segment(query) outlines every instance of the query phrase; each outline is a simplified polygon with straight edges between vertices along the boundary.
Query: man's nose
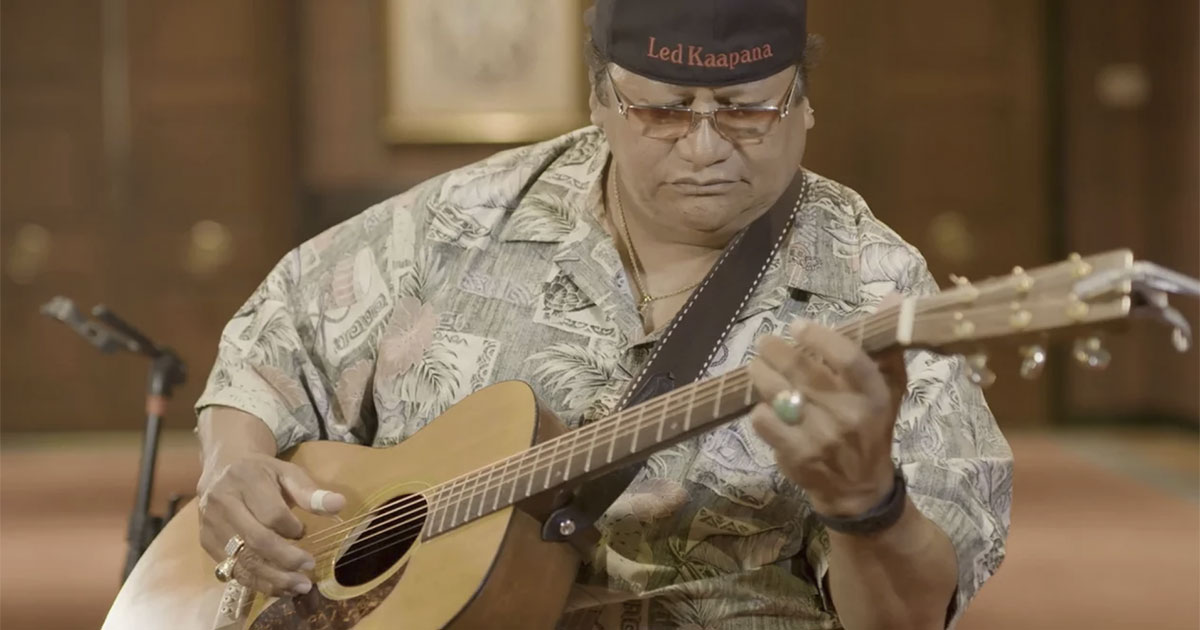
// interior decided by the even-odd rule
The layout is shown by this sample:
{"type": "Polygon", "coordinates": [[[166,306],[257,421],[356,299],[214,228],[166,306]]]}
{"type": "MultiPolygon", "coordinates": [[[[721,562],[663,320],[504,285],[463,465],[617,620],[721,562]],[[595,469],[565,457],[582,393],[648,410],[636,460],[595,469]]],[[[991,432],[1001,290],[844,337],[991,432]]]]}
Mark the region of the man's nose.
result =
{"type": "Polygon", "coordinates": [[[729,158],[734,149],[733,144],[724,136],[717,129],[715,120],[711,114],[705,116],[699,113],[695,114],[695,123],[689,132],[677,141],[676,148],[680,155],[684,160],[693,164],[699,169],[721,162],[729,158]]]}

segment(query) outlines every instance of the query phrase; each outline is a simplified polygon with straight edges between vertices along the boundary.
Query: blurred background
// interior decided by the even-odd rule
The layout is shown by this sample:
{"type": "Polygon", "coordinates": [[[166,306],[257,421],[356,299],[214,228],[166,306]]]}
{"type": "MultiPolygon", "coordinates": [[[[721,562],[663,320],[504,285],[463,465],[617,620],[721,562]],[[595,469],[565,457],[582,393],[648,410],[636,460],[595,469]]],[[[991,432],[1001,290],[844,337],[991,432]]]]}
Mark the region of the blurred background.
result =
{"type": "MultiPolygon", "coordinates": [[[[191,411],[212,363],[221,327],[279,258],[303,239],[425,179],[506,148],[504,119],[489,118],[490,88],[537,65],[533,102],[557,94],[565,125],[584,125],[582,74],[544,60],[565,59],[582,69],[577,0],[489,0],[438,3],[444,33],[425,33],[435,45],[460,45],[463,77],[429,92],[463,93],[464,132],[436,131],[436,108],[410,80],[425,67],[411,58],[423,45],[398,16],[429,13],[435,0],[0,0],[0,529],[0,624],[4,629],[97,627],[119,585],[143,424],[147,361],[128,354],[105,356],[60,323],[38,314],[39,306],[60,293],[86,309],[101,302],[185,359],[191,373],[168,407],[152,509],[161,515],[168,495],[193,493],[199,466],[191,411]],[[473,48],[491,37],[526,42],[499,63],[473,48]],[[512,16],[566,12],[559,29],[542,30],[512,16]]],[[[818,0],[809,3],[810,28],[826,39],[826,55],[810,81],[817,121],[805,164],[862,192],[877,215],[923,251],[943,286],[950,272],[977,278],[1117,247],[1192,275],[1200,275],[1200,13],[1196,0],[818,0]]],[[[960,628],[1200,628],[1200,354],[1173,352],[1168,330],[1146,323],[1105,341],[1114,358],[1106,371],[1084,371],[1061,348],[1036,382],[1018,378],[1016,353],[992,357],[998,381],[986,395],[1016,454],[1016,489],[1008,559],[961,623],[960,628]]],[[[1196,303],[1178,304],[1196,327],[1196,303]]],[[[544,138],[557,133],[531,127],[523,132],[544,138]]]]}

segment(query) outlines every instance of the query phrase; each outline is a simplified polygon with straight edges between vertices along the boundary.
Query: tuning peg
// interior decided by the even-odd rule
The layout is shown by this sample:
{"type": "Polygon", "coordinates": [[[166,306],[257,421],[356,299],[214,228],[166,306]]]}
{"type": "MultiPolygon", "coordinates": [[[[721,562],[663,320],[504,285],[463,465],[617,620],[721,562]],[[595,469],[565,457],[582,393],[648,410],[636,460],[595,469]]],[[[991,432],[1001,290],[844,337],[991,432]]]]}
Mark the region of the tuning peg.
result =
{"type": "Polygon", "coordinates": [[[1187,331],[1180,327],[1175,327],[1172,332],[1171,340],[1174,348],[1181,353],[1187,352],[1190,347],[1190,337],[1187,331]]]}
{"type": "Polygon", "coordinates": [[[985,388],[990,386],[996,381],[996,375],[987,365],[988,358],[986,354],[980,353],[966,356],[966,370],[968,378],[972,383],[985,388]]]}
{"type": "Polygon", "coordinates": [[[1036,345],[1025,346],[1020,349],[1022,360],[1020,368],[1020,374],[1023,378],[1031,380],[1038,377],[1043,371],[1047,358],[1045,350],[1041,345],[1035,344],[1036,345]]]}
{"type": "Polygon", "coordinates": [[[1077,253],[1071,253],[1068,259],[1072,266],[1072,275],[1077,278],[1081,278],[1090,274],[1093,269],[1092,265],[1086,261],[1077,253]]]}
{"type": "Polygon", "coordinates": [[[1077,340],[1074,345],[1073,354],[1076,360],[1083,365],[1089,368],[1098,370],[1106,368],[1109,364],[1111,360],[1111,354],[1104,348],[1100,338],[1095,336],[1083,338],[1077,340]]]}

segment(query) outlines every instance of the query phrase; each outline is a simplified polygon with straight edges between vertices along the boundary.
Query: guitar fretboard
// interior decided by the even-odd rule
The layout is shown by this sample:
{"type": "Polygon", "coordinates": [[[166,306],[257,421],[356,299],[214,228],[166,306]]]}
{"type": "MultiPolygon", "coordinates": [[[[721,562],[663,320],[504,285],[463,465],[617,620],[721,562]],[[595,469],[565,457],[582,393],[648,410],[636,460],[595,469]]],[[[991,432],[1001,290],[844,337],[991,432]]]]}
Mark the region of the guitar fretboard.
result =
{"type": "Polygon", "coordinates": [[[646,453],[674,443],[723,419],[737,415],[750,407],[756,400],[746,372],[743,367],[699,386],[688,386],[538,445],[483,469],[457,479],[438,489],[432,500],[427,535],[433,536],[525,499],[587,477],[600,475],[646,453]]]}

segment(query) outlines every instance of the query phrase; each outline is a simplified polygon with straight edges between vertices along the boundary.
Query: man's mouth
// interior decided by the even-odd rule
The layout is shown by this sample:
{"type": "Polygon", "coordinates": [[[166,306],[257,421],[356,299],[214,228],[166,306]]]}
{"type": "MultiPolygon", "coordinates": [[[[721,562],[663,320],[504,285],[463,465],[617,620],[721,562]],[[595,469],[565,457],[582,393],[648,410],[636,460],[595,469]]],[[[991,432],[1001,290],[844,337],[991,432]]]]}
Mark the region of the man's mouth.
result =
{"type": "Polygon", "coordinates": [[[670,186],[682,194],[695,195],[717,195],[725,193],[729,191],[739,183],[737,180],[719,179],[706,179],[682,178],[670,182],[670,186]]]}

